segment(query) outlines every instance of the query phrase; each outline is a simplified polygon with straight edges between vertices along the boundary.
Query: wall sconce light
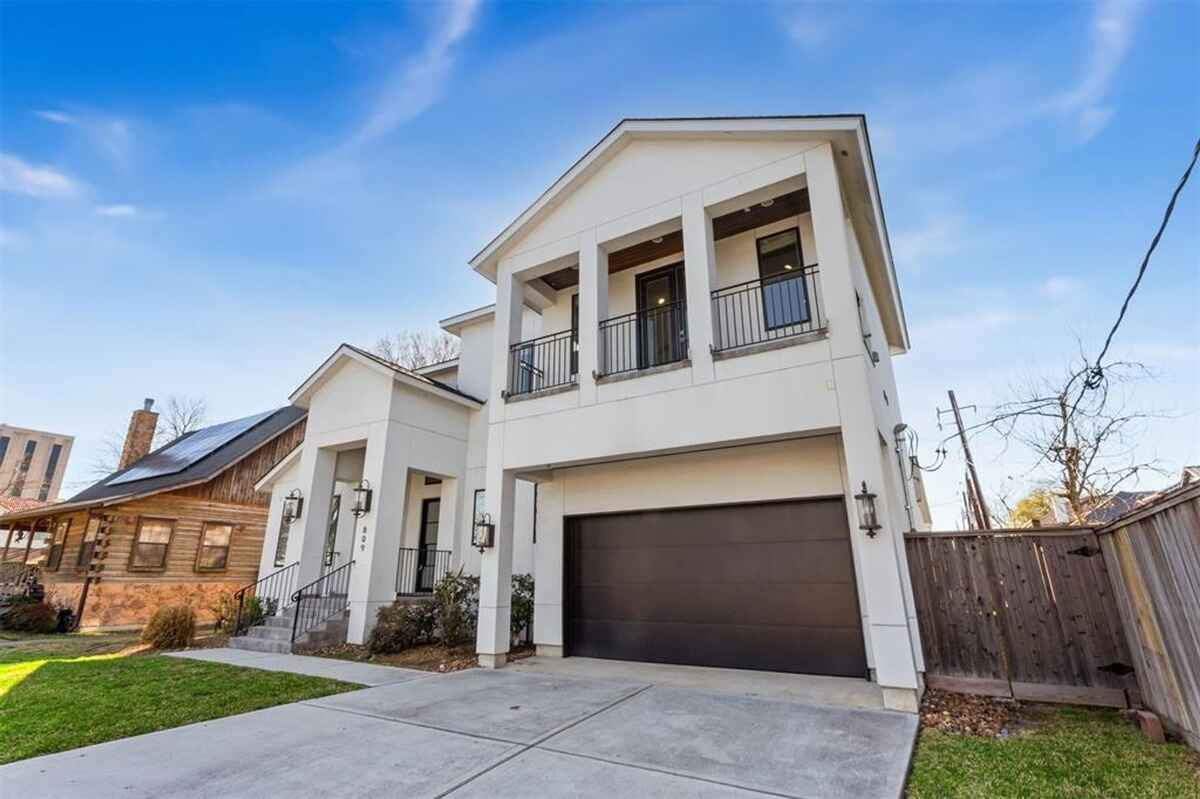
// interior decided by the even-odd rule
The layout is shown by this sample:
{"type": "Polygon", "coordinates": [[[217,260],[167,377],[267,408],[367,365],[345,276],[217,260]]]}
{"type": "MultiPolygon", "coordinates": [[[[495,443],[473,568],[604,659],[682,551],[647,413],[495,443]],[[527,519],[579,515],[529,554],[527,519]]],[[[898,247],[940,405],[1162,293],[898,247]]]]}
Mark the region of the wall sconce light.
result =
{"type": "Polygon", "coordinates": [[[283,520],[286,525],[290,525],[301,516],[303,507],[303,499],[301,491],[297,488],[292,490],[285,498],[283,504],[283,520]]]}
{"type": "Polygon", "coordinates": [[[495,525],[489,514],[483,512],[476,520],[472,532],[472,545],[479,550],[481,554],[487,549],[494,546],[494,539],[495,525]]]}
{"type": "Polygon", "coordinates": [[[355,499],[354,504],[351,509],[351,513],[357,518],[362,516],[371,511],[373,492],[368,481],[363,478],[353,490],[355,499]]]}
{"type": "Polygon", "coordinates": [[[857,506],[860,529],[866,532],[869,537],[874,538],[881,527],[878,521],[877,511],[875,501],[877,495],[868,491],[865,481],[861,485],[861,492],[854,496],[857,506]]]}

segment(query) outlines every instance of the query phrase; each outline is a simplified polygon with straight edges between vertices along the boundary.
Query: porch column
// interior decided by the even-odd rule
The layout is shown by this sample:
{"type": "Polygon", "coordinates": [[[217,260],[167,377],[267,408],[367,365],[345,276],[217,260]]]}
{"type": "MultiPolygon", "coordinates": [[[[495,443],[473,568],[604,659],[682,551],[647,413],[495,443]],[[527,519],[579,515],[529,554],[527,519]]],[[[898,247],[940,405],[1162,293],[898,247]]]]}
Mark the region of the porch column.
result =
{"type": "Polygon", "coordinates": [[[336,460],[336,451],[315,447],[305,449],[302,455],[299,483],[306,503],[299,524],[294,523],[289,535],[298,537],[298,542],[289,537],[288,552],[288,563],[299,561],[295,585],[297,589],[317,579],[321,572],[325,537],[330,516],[336,460]]]}
{"type": "Polygon", "coordinates": [[[501,425],[492,425],[489,431],[488,464],[486,483],[485,506],[495,525],[494,546],[482,553],[480,568],[480,590],[477,635],[477,651],[480,665],[486,668],[501,668],[506,662],[511,640],[511,589],[516,481],[515,475],[503,469],[502,448],[503,429],[501,425]]]}
{"type": "MultiPolygon", "coordinates": [[[[438,532],[436,545],[438,550],[451,552],[450,559],[445,562],[444,567],[449,569],[451,560],[459,553],[454,552],[457,535],[460,504],[462,500],[460,488],[463,481],[456,478],[443,478],[440,497],[438,532]]],[[[441,569],[443,563],[435,564],[441,569]]],[[[440,579],[441,575],[437,573],[436,577],[440,579]]]]}
{"type": "MultiPolygon", "coordinates": [[[[405,428],[396,423],[384,421],[371,424],[364,461],[363,475],[373,489],[372,510],[356,520],[355,531],[348,556],[356,561],[351,569],[349,592],[350,617],[347,642],[362,644],[374,625],[379,608],[392,604],[396,597],[396,575],[407,501],[409,445],[405,428]]],[[[346,503],[345,513],[354,505],[352,495],[346,503]]]]}
{"type": "Polygon", "coordinates": [[[596,232],[592,229],[580,234],[579,251],[579,351],[578,363],[579,399],[581,405],[596,404],[596,376],[603,373],[603,343],[599,335],[598,324],[607,317],[609,280],[608,265],[608,253],[597,245],[596,232]]]}
{"type": "Polygon", "coordinates": [[[891,452],[888,437],[881,431],[872,403],[872,388],[867,370],[871,369],[861,343],[843,200],[831,146],[826,143],[806,153],[806,170],[823,298],[829,321],[833,368],[845,461],[846,504],[856,565],[861,574],[861,605],[867,616],[865,627],[877,681],[883,690],[887,708],[916,712],[919,686],[916,655],[908,627],[904,574],[899,559],[903,549],[895,539],[904,532],[896,527],[884,465],[891,452]],[[873,539],[859,530],[855,498],[863,483],[876,495],[878,515],[884,526],[873,539]]]}
{"type": "Polygon", "coordinates": [[[694,192],[682,197],[682,227],[687,306],[688,346],[694,384],[714,380],[714,370],[712,354],[713,330],[711,293],[717,286],[715,249],[711,219],[705,209],[702,192],[694,192]]]}
{"type": "Polygon", "coordinates": [[[520,342],[522,334],[522,319],[524,304],[523,284],[512,272],[511,263],[501,260],[497,275],[497,288],[494,318],[492,383],[490,419],[495,422],[504,420],[504,401],[500,393],[507,391],[510,372],[509,358],[511,345],[520,342]]]}
{"type": "Polygon", "coordinates": [[[556,481],[538,483],[537,523],[538,541],[534,549],[535,567],[535,603],[533,639],[538,656],[562,657],[564,653],[563,612],[563,543],[564,535],[562,482],[556,481]]]}

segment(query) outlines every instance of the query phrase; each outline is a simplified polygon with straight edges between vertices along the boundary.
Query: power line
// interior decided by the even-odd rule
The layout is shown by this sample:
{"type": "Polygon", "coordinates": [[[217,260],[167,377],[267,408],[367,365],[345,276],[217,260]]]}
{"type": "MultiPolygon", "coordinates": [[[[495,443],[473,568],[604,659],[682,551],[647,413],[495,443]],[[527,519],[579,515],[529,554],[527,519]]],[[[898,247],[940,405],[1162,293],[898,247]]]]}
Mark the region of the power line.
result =
{"type": "Polygon", "coordinates": [[[1118,329],[1123,321],[1129,305],[1142,280],[1148,266],[1149,261],[1159,242],[1172,215],[1177,199],[1187,182],[1200,154],[1200,139],[1197,139],[1189,165],[1182,176],[1170,199],[1159,227],[1141,263],[1136,277],[1120,309],[1118,316],[1107,337],[1090,375],[1085,382],[1085,389],[1095,389],[1103,382],[1102,362],[1118,329]]]}

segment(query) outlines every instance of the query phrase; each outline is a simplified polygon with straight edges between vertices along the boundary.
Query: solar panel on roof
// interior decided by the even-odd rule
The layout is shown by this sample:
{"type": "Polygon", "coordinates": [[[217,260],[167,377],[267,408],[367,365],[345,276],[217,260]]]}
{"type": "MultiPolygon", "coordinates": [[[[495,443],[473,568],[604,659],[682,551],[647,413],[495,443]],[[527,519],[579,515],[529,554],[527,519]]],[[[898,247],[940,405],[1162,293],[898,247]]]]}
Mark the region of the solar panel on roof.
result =
{"type": "Polygon", "coordinates": [[[182,438],[160,450],[144,457],[117,478],[108,481],[108,485],[123,484],[178,473],[231,441],[272,415],[274,410],[227,422],[202,429],[182,438]]]}

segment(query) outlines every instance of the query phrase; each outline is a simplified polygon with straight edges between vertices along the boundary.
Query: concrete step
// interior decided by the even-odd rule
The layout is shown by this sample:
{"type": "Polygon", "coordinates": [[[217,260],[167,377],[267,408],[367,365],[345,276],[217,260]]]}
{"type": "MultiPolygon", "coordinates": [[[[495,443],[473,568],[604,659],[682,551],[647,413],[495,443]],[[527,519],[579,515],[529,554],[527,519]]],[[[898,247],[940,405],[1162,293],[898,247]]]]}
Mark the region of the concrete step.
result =
{"type": "Polygon", "coordinates": [[[289,613],[265,618],[262,626],[277,628],[282,628],[290,630],[293,626],[294,620],[293,614],[289,613]]]}
{"type": "Polygon", "coordinates": [[[264,626],[251,627],[247,632],[245,637],[249,637],[264,640],[276,640],[291,641],[291,629],[290,625],[286,627],[264,626]]]}
{"type": "Polygon", "coordinates": [[[292,649],[290,640],[276,640],[241,636],[230,639],[228,644],[231,648],[249,651],[268,653],[285,654],[290,653],[292,649]]]}

